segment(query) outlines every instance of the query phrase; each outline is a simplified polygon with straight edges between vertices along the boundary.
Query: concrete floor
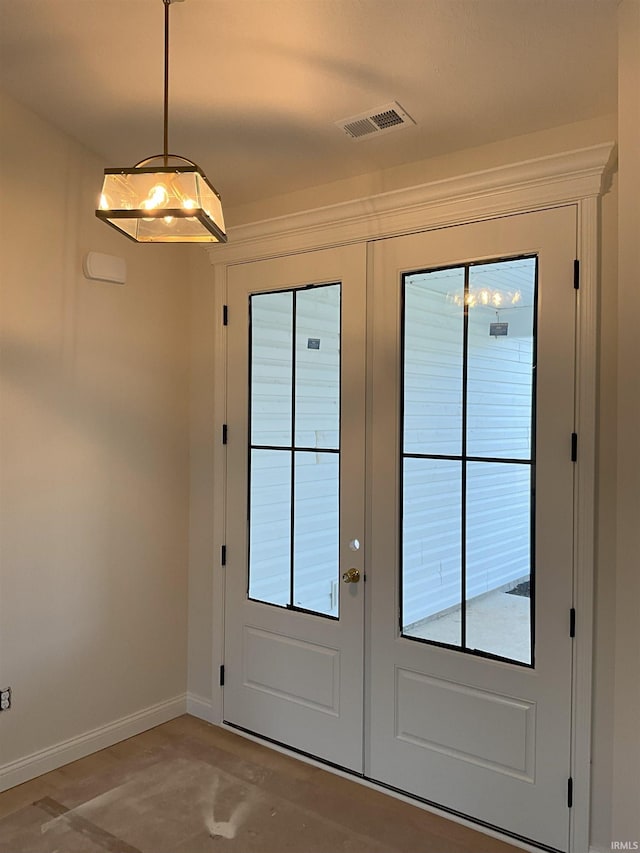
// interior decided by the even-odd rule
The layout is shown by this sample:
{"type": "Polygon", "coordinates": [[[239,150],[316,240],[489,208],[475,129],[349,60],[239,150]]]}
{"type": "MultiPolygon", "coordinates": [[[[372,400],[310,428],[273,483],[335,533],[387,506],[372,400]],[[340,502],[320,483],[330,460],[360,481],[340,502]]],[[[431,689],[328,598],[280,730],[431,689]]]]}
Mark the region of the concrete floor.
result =
{"type": "Polygon", "coordinates": [[[10,853],[240,853],[517,853],[516,848],[408,804],[282,754],[186,715],[154,729],[0,794],[0,850],[10,853]]]}
{"type": "MultiPolygon", "coordinates": [[[[469,601],[467,608],[467,647],[530,664],[531,645],[529,616],[530,606],[530,598],[500,591],[496,591],[469,601]]],[[[409,636],[423,638],[459,646],[461,633],[461,611],[456,609],[441,616],[436,616],[408,627],[405,632],[409,636]]]]}

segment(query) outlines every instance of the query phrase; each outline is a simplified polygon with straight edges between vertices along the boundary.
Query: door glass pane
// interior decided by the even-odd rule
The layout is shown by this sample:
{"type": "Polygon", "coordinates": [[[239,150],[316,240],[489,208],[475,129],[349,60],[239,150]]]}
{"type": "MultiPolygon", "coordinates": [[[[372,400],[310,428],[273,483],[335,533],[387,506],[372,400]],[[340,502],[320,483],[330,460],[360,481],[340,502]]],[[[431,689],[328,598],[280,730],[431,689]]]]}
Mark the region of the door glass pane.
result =
{"type": "Polygon", "coordinates": [[[415,273],[405,277],[404,350],[404,453],[460,454],[462,437],[461,423],[462,409],[463,324],[464,312],[463,300],[465,273],[464,266],[449,269],[415,273]]]}
{"type": "Polygon", "coordinates": [[[294,602],[297,607],[336,616],[338,612],[339,506],[339,459],[337,453],[305,452],[295,452],[294,567],[294,602]]]}
{"type": "Polygon", "coordinates": [[[408,636],[456,645],[461,645],[461,461],[405,458],[403,474],[403,560],[402,613],[403,633],[408,636]]]}
{"type": "Polygon", "coordinates": [[[331,285],[302,291],[296,294],[296,355],[295,444],[299,447],[339,449],[340,389],[340,285],[331,285]]]}
{"type": "Polygon", "coordinates": [[[291,453],[287,451],[255,449],[251,451],[250,498],[249,597],[270,603],[286,606],[290,595],[291,526],[291,453]]]}
{"type": "Polygon", "coordinates": [[[272,446],[291,446],[292,386],[292,351],[293,297],[291,291],[251,296],[251,441],[253,445],[272,446]]]}
{"type": "Polygon", "coordinates": [[[531,561],[531,466],[523,464],[508,464],[470,461],[467,465],[466,536],[466,639],[468,648],[527,663],[531,661],[531,614],[530,601],[531,561]]]}
{"type": "Polygon", "coordinates": [[[337,618],[339,610],[340,372],[341,296],[340,283],[252,295],[250,341],[251,460],[249,494],[249,597],[263,602],[337,618]]]}
{"type": "Polygon", "coordinates": [[[525,257],[404,275],[403,316],[404,340],[403,382],[402,607],[402,636],[439,643],[532,665],[533,501],[531,484],[535,475],[535,350],[537,257],[525,257]]]}
{"type": "Polygon", "coordinates": [[[526,258],[517,260],[471,266],[469,273],[467,421],[467,455],[484,457],[530,459],[532,446],[532,397],[534,354],[534,319],[536,258],[526,258]]]}

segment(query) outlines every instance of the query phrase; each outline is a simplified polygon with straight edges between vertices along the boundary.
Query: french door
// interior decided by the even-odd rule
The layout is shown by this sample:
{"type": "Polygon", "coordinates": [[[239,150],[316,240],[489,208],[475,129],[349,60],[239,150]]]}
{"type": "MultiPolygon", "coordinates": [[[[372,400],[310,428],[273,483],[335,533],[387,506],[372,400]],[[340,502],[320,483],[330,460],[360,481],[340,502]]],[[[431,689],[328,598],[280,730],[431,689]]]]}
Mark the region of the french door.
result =
{"type": "Polygon", "coordinates": [[[232,267],[228,270],[229,334],[227,540],[224,717],[230,723],[336,764],[480,822],[556,850],[568,850],[572,651],[569,627],[572,598],[575,299],[572,280],[576,235],[576,208],[568,207],[232,267]]]}
{"type": "Polygon", "coordinates": [[[357,245],[230,268],[228,278],[229,316],[238,318],[229,341],[227,496],[227,556],[225,618],[225,720],[359,773],[363,770],[364,547],[365,295],[366,246],[357,245]],[[340,576],[353,568],[355,581],[345,584],[340,576]]]}

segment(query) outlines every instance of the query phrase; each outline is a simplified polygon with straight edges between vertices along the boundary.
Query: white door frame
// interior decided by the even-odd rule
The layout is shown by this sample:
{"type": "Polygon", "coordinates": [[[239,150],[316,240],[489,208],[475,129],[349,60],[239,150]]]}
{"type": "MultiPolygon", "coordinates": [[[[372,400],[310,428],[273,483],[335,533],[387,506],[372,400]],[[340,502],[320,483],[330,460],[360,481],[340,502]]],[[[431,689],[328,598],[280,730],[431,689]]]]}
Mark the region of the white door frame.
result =
{"type": "Polygon", "coordinates": [[[578,210],[578,237],[575,256],[580,261],[580,285],[577,302],[578,337],[577,342],[576,422],[580,444],[576,466],[574,592],[576,620],[573,667],[572,749],[573,805],[571,812],[571,853],[581,853],[589,847],[593,621],[596,413],[599,265],[598,249],[600,196],[608,189],[608,180],[615,163],[613,143],[608,143],[466,175],[229,229],[229,243],[207,249],[214,271],[215,305],[214,327],[215,383],[214,454],[214,567],[212,609],[214,685],[210,705],[195,699],[188,710],[215,723],[222,723],[222,688],[218,688],[218,668],[224,661],[224,577],[219,558],[220,546],[224,543],[226,454],[219,438],[226,419],[226,328],[223,324],[223,307],[226,303],[227,265],[414,232],[575,203],[578,210]]]}

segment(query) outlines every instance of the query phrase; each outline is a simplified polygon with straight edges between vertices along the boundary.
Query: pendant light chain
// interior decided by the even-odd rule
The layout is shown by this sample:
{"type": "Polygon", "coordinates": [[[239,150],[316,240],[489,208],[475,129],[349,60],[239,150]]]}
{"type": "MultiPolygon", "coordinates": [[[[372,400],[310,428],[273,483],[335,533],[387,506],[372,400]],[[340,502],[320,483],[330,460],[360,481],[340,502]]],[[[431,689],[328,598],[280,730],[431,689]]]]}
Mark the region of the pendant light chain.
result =
{"type": "Polygon", "coordinates": [[[168,119],[169,97],[169,8],[172,0],[163,0],[164,6],[164,143],[163,156],[165,168],[168,164],[168,119]]]}

